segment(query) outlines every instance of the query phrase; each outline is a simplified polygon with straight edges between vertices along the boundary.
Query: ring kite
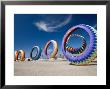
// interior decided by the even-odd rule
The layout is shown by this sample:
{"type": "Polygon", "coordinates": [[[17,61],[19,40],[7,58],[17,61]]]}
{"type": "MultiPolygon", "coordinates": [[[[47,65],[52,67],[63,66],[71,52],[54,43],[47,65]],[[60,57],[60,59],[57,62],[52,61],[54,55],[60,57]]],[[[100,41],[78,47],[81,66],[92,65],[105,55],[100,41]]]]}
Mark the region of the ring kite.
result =
{"type": "Polygon", "coordinates": [[[31,59],[32,57],[32,60],[38,60],[40,58],[41,54],[41,50],[38,46],[34,46],[31,51],[30,56],[31,59]],[[36,50],[37,52],[35,56],[34,57],[32,56],[33,52],[36,48],[36,50]]]}
{"type": "Polygon", "coordinates": [[[83,52],[85,50],[86,46],[86,41],[84,37],[80,35],[76,34],[72,34],[74,35],[70,35],[69,39],[71,37],[75,37],[73,36],[82,38],[82,46],[80,48],[76,48],[70,47],[68,44],[68,40],[70,39],[67,40],[66,45],[66,50],[71,53],[73,54],[76,53],[74,54],[79,54],[83,52]]]}
{"type": "Polygon", "coordinates": [[[97,57],[97,52],[96,48],[97,44],[96,46],[97,39],[97,35],[96,30],[92,27],[88,25],[82,24],[75,26],[68,30],[66,34],[64,36],[62,43],[62,51],[67,60],[68,60],[72,63],[76,65],[81,65],[88,64],[89,63],[97,57]],[[81,46],[83,46],[83,50],[81,49],[82,47],[80,48],[73,48],[69,46],[68,47],[68,40],[72,33],[73,33],[77,30],[79,29],[82,29],[86,31],[88,34],[90,38],[90,44],[89,44],[87,48],[86,46],[86,42],[84,37],[80,35],[74,34],[74,36],[78,35],[76,36],[79,37],[83,38],[83,45],[81,46]],[[77,53],[80,55],[75,56],[77,55],[70,56],[70,55],[66,53],[69,52],[69,53],[74,54],[74,53],[77,54],[77,53]],[[68,48],[69,47],[69,50],[68,48]]]}
{"type": "Polygon", "coordinates": [[[23,61],[25,61],[25,52],[22,50],[17,50],[19,51],[15,51],[15,61],[19,60],[18,59],[19,54],[20,56],[20,60],[23,61]],[[20,54],[21,54],[22,55],[20,55],[20,54]]]}
{"type": "Polygon", "coordinates": [[[44,48],[44,52],[48,59],[49,57],[52,58],[56,58],[56,55],[58,51],[58,45],[56,41],[52,40],[48,41],[44,48]],[[54,49],[53,48],[53,53],[50,55],[47,54],[47,49],[52,42],[54,49]]]}

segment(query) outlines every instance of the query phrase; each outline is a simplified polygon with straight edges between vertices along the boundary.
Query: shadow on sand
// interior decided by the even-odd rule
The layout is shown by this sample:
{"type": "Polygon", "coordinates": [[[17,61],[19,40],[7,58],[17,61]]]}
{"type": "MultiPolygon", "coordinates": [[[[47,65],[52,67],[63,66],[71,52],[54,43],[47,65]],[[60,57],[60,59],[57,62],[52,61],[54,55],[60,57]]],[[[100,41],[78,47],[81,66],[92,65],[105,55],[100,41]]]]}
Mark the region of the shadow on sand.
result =
{"type": "Polygon", "coordinates": [[[88,64],[76,65],[72,63],[69,63],[69,65],[80,66],[88,66],[97,65],[97,63],[98,62],[94,61],[88,64]]]}

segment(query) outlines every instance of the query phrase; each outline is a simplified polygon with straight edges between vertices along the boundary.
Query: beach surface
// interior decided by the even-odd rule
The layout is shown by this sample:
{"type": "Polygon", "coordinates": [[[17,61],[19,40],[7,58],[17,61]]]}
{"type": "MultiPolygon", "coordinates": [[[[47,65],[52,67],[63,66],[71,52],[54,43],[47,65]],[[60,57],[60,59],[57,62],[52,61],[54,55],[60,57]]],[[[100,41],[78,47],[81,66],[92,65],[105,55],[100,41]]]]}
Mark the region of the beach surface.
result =
{"type": "Polygon", "coordinates": [[[70,62],[64,59],[60,59],[60,58],[56,60],[42,59],[35,61],[15,61],[14,64],[14,75],[17,76],[97,76],[97,62],[95,61],[90,64],[91,65],[79,66],[71,65],[70,62]]]}

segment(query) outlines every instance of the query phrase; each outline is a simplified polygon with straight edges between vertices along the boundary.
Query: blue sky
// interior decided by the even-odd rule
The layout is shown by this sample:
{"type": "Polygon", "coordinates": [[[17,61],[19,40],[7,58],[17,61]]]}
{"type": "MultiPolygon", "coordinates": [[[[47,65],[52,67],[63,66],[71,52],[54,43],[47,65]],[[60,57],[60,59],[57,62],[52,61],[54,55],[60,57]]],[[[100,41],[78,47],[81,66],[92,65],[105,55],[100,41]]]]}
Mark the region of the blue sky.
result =
{"type": "MultiPolygon", "coordinates": [[[[61,50],[61,45],[64,34],[72,27],[79,24],[86,24],[92,26],[96,28],[97,26],[97,15],[95,14],[15,14],[14,17],[14,50],[19,50],[21,49],[25,51],[26,55],[26,57],[28,57],[30,56],[30,52],[33,46],[38,46],[43,49],[46,43],[50,40],[54,40],[58,42],[58,48],[59,52],[57,53],[62,53],[61,50]]],[[[76,47],[76,48],[81,46],[81,39],[79,38],[71,38],[69,42],[70,45],[76,47]]],[[[86,39],[87,43],[89,44],[89,38],[88,34],[81,29],[79,29],[74,33],[83,35],[86,39]]],[[[52,49],[52,45],[47,49],[52,49]]]]}

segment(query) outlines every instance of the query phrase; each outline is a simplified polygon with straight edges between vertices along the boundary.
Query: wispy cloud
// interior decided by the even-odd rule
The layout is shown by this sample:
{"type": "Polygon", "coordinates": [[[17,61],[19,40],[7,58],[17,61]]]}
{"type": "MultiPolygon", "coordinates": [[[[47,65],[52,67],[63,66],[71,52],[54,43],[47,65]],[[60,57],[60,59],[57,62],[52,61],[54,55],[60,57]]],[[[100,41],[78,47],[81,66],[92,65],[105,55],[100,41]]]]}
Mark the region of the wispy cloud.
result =
{"type": "Polygon", "coordinates": [[[49,31],[48,27],[46,23],[42,21],[38,22],[35,23],[36,28],[37,26],[39,30],[42,30],[48,32],[49,31]]]}
{"type": "Polygon", "coordinates": [[[35,23],[35,26],[39,28],[37,29],[47,32],[53,32],[58,31],[56,29],[61,27],[64,26],[69,23],[72,18],[72,15],[69,15],[65,20],[56,25],[52,26],[51,27],[51,23],[48,23],[44,21],[40,21],[35,23]]]}
{"type": "Polygon", "coordinates": [[[72,18],[72,15],[69,15],[68,18],[67,17],[64,21],[57,25],[53,27],[49,27],[52,28],[56,28],[61,27],[69,23],[72,18]]]}

